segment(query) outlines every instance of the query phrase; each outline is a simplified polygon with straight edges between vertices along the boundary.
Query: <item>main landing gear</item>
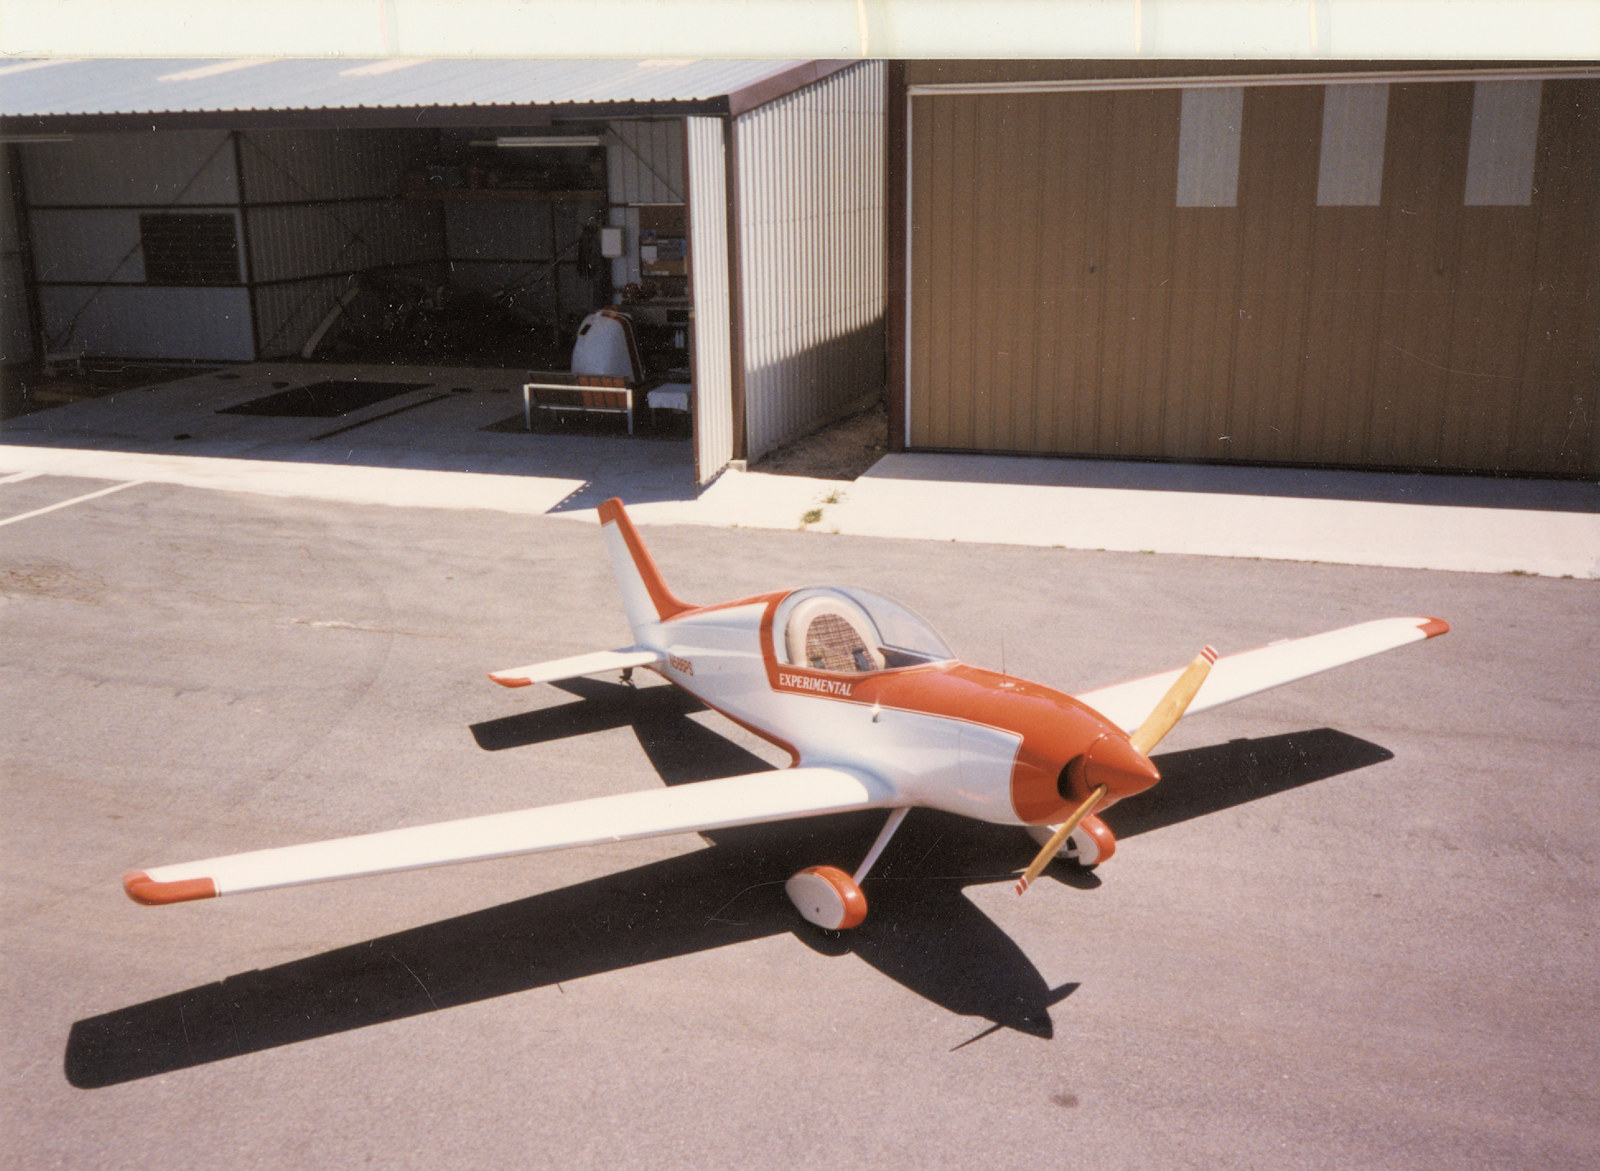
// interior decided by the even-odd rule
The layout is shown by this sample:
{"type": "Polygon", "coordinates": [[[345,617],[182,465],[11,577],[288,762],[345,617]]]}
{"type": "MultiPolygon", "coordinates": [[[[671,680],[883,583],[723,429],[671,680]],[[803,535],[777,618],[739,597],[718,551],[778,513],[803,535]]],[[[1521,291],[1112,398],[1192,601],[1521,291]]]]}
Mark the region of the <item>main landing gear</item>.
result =
{"type": "Polygon", "coordinates": [[[908,807],[893,809],[872,847],[854,875],[847,874],[839,868],[825,865],[806,868],[790,878],[784,887],[789,898],[806,921],[830,930],[845,930],[859,925],[867,914],[867,903],[860,884],[908,813],[908,807]]]}

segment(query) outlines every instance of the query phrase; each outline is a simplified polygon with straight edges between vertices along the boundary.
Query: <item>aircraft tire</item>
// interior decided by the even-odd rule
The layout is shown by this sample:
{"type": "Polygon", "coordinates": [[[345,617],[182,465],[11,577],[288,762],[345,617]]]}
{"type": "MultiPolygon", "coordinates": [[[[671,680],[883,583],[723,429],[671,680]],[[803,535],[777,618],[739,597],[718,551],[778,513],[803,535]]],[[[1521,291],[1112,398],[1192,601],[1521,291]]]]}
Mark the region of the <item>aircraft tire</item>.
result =
{"type": "Polygon", "coordinates": [[[809,922],[829,930],[847,930],[860,924],[865,918],[867,907],[865,896],[850,875],[833,866],[814,866],[795,873],[786,884],[786,893],[801,915],[809,922]]]}

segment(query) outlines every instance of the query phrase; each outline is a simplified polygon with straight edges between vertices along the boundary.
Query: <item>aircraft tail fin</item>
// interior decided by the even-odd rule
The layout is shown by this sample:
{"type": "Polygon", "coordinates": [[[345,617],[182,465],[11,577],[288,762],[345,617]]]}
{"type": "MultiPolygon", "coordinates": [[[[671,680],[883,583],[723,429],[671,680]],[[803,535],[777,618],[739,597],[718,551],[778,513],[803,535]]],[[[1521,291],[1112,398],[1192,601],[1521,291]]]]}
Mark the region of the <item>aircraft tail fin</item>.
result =
{"type": "Polygon", "coordinates": [[[620,499],[610,498],[599,506],[598,513],[629,623],[636,632],[643,626],[656,624],[694,607],[675,596],[666,585],[657,566],[625,511],[620,499]]]}

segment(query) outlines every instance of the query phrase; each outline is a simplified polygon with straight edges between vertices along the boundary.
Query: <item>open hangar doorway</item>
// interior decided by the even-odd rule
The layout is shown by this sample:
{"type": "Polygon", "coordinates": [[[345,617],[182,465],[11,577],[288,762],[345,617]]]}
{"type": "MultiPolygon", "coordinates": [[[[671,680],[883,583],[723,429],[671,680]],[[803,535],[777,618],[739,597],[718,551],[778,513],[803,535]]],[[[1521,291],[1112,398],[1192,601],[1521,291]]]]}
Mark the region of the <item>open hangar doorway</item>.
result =
{"type": "Polygon", "coordinates": [[[106,389],[213,365],[259,362],[369,364],[378,380],[389,365],[500,368],[512,375],[569,368],[574,337],[589,312],[627,299],[648,372],[690,381],[684,242],[682,118],[616,122],[445,128],[300,128],[111,130],[61,134],[7,145],[14,172],[12,227],[25,241],[10,303],[29,307],[36,363],[74,374],[90,394],[99,375],[106,389]],[[642,191],[636,176],[659,174],[672,186],[642,191]],[[673,257],[660,273],[656,254],[673,257]]]}
{"type": "MultiPolygon", "coordinates": [[[[210,62],[134,60],[26,61],[0,72],[0,127],[17,164],[19,247],[5,246],[8,299],[19,271],[40,360],[53,353],[198,363],[249,363],[335,348],[357,317],[351,286],[361,273],[390,286],[372,314],[378,326],[415,310],[431,321],[456,309],[533,317],[506,369],[563,365],[581,311],[612,303],[633,317],[646,359],[671,371],[687,367],[696,483],[706,483],[732,460],[754,459],[884,393],[884,63],[875,61],[225,60],[210,62]],[[422,303],[449,278],[452,304],[422,303]]],[[[416,328],[395,333],[402,348],[445,334],[416,328]]]]}

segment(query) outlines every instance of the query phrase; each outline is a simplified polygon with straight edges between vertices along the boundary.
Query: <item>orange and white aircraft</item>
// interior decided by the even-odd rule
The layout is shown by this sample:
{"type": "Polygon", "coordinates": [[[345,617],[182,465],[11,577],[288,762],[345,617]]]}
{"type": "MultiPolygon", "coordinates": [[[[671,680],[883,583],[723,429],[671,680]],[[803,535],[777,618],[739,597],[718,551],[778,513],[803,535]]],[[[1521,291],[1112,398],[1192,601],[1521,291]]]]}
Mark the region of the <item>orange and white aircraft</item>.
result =
{"type": "Polygon", "coordinates": [[[1148,754],[1180,717],[1447,631],[1446,621],[1420,617],[1383,619],[1220,658],[1207,646],[1188,667],[1075,695],[959,662],[939,635],[912,611],[872,591],[846,587],[804,587],[711,606],[692,606],[671,593],[618,499],[602,503],[598,513],[635,642],[628,647],[495,672],[489,677],[507,688],[645,667],[792,755],[792,768],[152,868],[124,875],[125,892],[138,903],[161,904],[340,878],[674,833],[683,833],[871,808],[889,811],[882,831],[853,874],[828,864],[806,868],[788,880],[788,895],[806,920],[833,930],[859,925],[868,910],[860,885],[910,808],[927,807],[1029,830],[1044,847],[1016,885],[1020,894],[1057,855],[1088,866],[1109,859],[1116,843],[1096,812],[1154,785],[1160,777],[1148,754]]]}

